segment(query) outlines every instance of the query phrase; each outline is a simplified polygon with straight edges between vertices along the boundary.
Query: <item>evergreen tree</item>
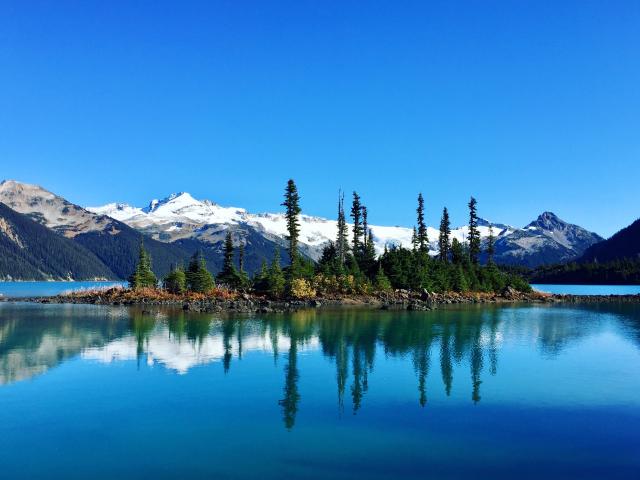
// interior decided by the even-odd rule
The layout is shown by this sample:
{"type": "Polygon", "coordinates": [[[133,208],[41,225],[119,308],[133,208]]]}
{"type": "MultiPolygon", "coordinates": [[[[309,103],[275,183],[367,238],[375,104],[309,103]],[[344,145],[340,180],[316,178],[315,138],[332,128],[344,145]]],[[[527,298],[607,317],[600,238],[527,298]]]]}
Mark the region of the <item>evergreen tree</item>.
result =
{"type": "Polygon", "coordinates": [[[495,246],[495,240],[492,227],[490,224],[489,229],[489,233],[487,245],[487,258],[488,264],[493,264],[494,262],[495,246]]]}
{"type": "Polygon", "coordinates": [[[147,251],[145,250],[143,241],[141,238],[139,250],[139,259],[134,271],[129,279],[129,284],[131,289],[152,288],[156,287],[158,282],[156,277],[151,268],[151,258],[147,251]]]}
{"type": "Polygon", "coordinates": [[[327,275],[336,275],[342,273],[343,268],[338,257],[336,245],[334,242],[330,241],[323,248],[322,254],[317,266],[320,273],[327,275]]]}
{"type": "Polygon", "coordinates": [[[226,233],[224,245],[223,260],[223,265],[222,274],[230,274],[235,271],[234,261],[234,248],[231,230],[229,228],[226,233]]]}
{"type": "Polygon", "coordinates": [[[391,283],[388,278],[385,274],[381,264],[379,264],[377,272],[374,281],[374,286],[377,291],[388,291],[392,289],[391,283]]]}
{"type": "Polygon", "coordinates": [[[465,254],[465,250],[462,244],[454,237],[451,244],[451,259],[454,264],[461,264],[464,260],[465,254]]]}
{"type": "Polygon", "coordinates": [[[419,251],[424,253],[428,251],[428,247],[429,245],[428,240],[427,227],[425,222],[424,211],[424,200],[421,192],[418,197],[417,218],[417,243],[419,251]]]}
{"type": "Polygon", "coordinates": [[[280,252],[278,247],[276,246],[273,259],[268,274],[268,293],[275,298],[280,297],[285,293],[286,280],[280,264],[280,252]]]}
{"type": "Polygon", "coordinates": [[[285,215],[287,226],[287,232],[288,248],[291,264],[290,273],[294,279],[296,275],[296,269],[299,257],[298,246],[299,228],[300,230],[299,217],[301,210],[299,203],[300,200],[297,188],[293,180],[290,179],[285,190],[285,201],[281,204],[286,210],[285,215]]]}
{"type": "Polygon", "coordinates": [[[370,233],[368,227],[368,216],[367,207],[363,205],[362,204],[361,211],[362,209],[362,214],[363,236],[363,245],[364,249],[366,249],[368,238],[368,233],[370,233]]]}
{"type": "Polygon", "coordinates": [[[263,259],[260,270],[256,273],[253,279],[253,287],[257,292],[262,293],[267,293],[269,290],[269,271],[266,260],[263,259]]]}
{"type": "Polygon", "coordinates": [[[468,205],[469,209],[469,258],[473,264],[478,264],[480,252],[480,234],[478,230],[477,203],[476,198],[472,197],[471,198],[468,205]]]}
{"type": "Polygon", "coordinates": [[[363,235],[363,227],[361,221],[362,208],[359,195],[354,190],[353,195],[353,199],[351,211],[351,217],[353,221],[353,236],[352,245],[353,255],[358,259],[360,255],[361,251],[361,238],[363,235]]]}
{"type": "Polygon", "coordinates": [[[242,273],[246,273],[245,270],[245,259],[244,261],[245,253],[245,245],[242,241],[239,246],[239,272],[242,273]]]}
{"type": "Polygon", "coordinates": [[[364,245],[362,257],[360,263],[360,268],[363,273],[371,278],[373,277],[375,271],[376,259],[375,244],[373,240],[373,235],[371,229],[368,230],[368,235],[366,235],[367,241],[364,245]]]}
{"type": "Polygon", "coordinates": [[[344,209],[344,194],[339,191],[338,210],[338,232],[335,246],[338,260],[341,266],[343,267],[345,263],[348,250],[348,232],[344,209]]]}
{"type": "Polygon", "coordinates": [[[418,250],[418,244],[419,246],[418,240],[416,227],[414,226],[413,228],[411,240],[412,248],[414,252],[418,250]]]}
{"type": "Polygon", "coordinates": [[[239,276],[234,264],[234,248],[231,229],[228,229],[225,238],[223,253],[223,267],[217,277],[219,281],[231,287],[239,287],[239,276]]]}
{"type": "Polygon", "coordinates": [[[186,273],[187,289],[190,291],[198,293],[205,293],[211,290],[215,287],[215,283],[213,277],[206,267],[206,261],[200,252],[195,252],[191,259],[186,273]]]}
{"type": "Polygon", "coordinates": [[[450,240],[450,235],[451,233],[449,216],[448,211],[446,207],[444,207],[442,216],[440,224],[439,242],[439,257],[441,261],[447,263],[449,258],[449,253],[451,249],[450,240]]]}
{"type": "Polygon", "coordinates": [[[173,268],[166,276],[163,281],[163,285],[166,290],[170,293],[179,295],[185,293],[187,285],[185,272],[183,268],[178,266],[173,268]]]}
{"type": "Polygon", "coordinates": [[[454,290],[458,292],[463,292],[469,290],[469,286],[468,281],[465,275],[465,273],[461,264],[458,264],[454,269],[454,275],[453,282],[454,290]]]}

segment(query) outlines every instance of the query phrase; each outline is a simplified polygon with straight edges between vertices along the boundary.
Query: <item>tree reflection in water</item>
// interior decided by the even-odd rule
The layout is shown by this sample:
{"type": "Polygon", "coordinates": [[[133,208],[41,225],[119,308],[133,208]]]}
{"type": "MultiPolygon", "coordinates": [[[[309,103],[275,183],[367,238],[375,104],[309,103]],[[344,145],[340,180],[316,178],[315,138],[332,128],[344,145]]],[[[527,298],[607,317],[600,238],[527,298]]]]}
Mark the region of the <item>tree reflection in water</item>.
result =
{"type": "Polygon", "coordinates": [[[609,314],[635,343],[640,346],[640,316],[636,305],[590,305],[577,312],[566,307],[503,308],[490,307],[422,312],[359,310],[304,310],[289,314],[231,317],[168,311],[145,312],[137,309],[115,308],[90,309],[78,306],[75,311],[53,306],[46,315],[34,319],[33,309],[4,307],[0,322],[0,385],[36,375],[74,355],[82,354],[94,358],[135,359],[140,367],[143,357],[185,373],[192,365],[220,361],[225,373],[232,371],[232,361],[255,349],[271,351],[276,368],[283,368],[282,398],[278,401],[286,429],[293,429],[303,396],[298,385],[306,367],[300,352],[306,349],[317,349],[335,365],[335,385],[338,411],[342,413],[345,407],[345,394],[350,395],[352,413],[357,414],[365,404],[377,357],[409,359],[416,379],[416,401],[421,406],[426,408],[434,382],[440,382],[447,398],[453,393],[455,367],[470,368],[470,399],[475,405],[482,400],[483,375],[497,375],[503,339],[532,338],[541,356],[555,356],[573,342],[598,331],[603,322],[593,320],[586,329],[579,319],[591,312],[609,314]],[[428,378],[439,371],[440,380],[428,378]],[[48,351],[45,345],[55,345],[55,351],[48,351]]]}

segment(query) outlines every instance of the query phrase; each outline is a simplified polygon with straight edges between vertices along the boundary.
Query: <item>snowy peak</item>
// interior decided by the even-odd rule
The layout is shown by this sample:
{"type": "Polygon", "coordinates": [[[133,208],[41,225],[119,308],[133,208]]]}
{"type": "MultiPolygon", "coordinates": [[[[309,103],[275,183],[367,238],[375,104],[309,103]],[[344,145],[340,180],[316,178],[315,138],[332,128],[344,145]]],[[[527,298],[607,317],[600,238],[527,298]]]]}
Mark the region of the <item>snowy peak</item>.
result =
{"type": "Polygon", "coordinates": [[[538,265],[563,262],[579,257],[590,246],[602,240],[597,234],[590,232],[583,228],[566,222],[553,213],[545,211],[532,222],[522,229],[518,229],[511,234],[497,240],[496,245],[496,259],[499,263],[523,265],[534,267],[538,265]]]}
{"type": "Polygon", "coordinates": [[[498,223],[491,222],[483,218],[478,217],[478,227],[487,227],[487,229],[492,226],[494,236],[497,236],[506,231],[513,231],[515,228],[509,225],[498,223]]]}
{"type": "MultiPolygon", "coordinates": [[[[230,227],[239,232],[254,231],[268,240],[283,244],[287,234],[284,213],[266,213],[252,214],[241,208],[221,206],[209,200],[198,200],[185,191],[172,194],[161,200],[152,200],[146,208],[138,208],[123,204],[112,204],[88,209],[117,219],[159,240],[167,242],[189,238],[215,244],[223,238],[225,230],[230,227]]],[[[491,222],[482,218],[478,218],[478,230],[484,242],[492,229],[496,241],[496,262],[503,263],[530,265],[560,261],[578,256],[590,245],[600,240],[598,236],[579,227],[565,222],[547,210],[522,229],[507,224],[491,222]]],[[[324,246],[335,239],[337,232],[337,221],[303,214],[300,218],[300,247],[310,258],[319,259],[324,246]]],[[[411,240],[413,231],[411,227],[370,225],[377,253],[381,254],[386,246],[392,244],[411,249],[411,240]]],[[[427,227],[431,255],[438,254],[438,228],[427,227]]],[[[468,240],[469,228],[465,225],[451,230],[451,237],[463,243],[468,240]]]]}
{"type": "Polygon", "coordinates": [[[153,199],[146,208],[142,209],[145,213],[151,213],[161,208],[168,206],[168,210],[172,211],[191,206],[199,207],[203,203],[195,199],[187,192],[181,192],[177,193],[173,193],[167,197],[161,200],[153,199]]]}
{"type": "Polygon", "coordinates": [[[572,225],[560,219],[558,216],[551,212],[545,211],[534,221],[529,224],[526,228],[532,227],[536,227],[545,230],[563,230],[572,225]]]}
{"type": "Polygon", "coordinates": [[[87,207],[90,211],[111,216],[134,227],[148,232],[151,228],[151,233],[171,233],[170,238],[174,239],[192,235],[198,228],[206,225],[235,224],[243,220],[246,213],[244,209],[233,207],[222,207],[208,200],[197,200],[187,192],[178,192],[170,195],[161,200],[154,199],[144,208],[132,207],[126,204],[110,204],[99,207],[87,207]],[[190,226],[185,232],[178,232],[186,225],[190,226]]]}

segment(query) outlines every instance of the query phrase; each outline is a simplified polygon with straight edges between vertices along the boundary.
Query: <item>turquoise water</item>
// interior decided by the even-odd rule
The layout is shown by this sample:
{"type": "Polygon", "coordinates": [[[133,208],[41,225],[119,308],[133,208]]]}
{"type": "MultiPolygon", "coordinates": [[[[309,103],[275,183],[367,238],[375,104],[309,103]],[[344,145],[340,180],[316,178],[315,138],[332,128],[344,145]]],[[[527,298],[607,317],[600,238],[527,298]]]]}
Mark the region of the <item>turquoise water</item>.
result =
{"type": "Polygon", "coordinates": [[[425,312],[348,310],[334,311],[303,311],[288,315],[227,317],[82,305],[44,305],[0,303],[0,465],[2,478],[126,479],[131,478],[357,478],[390,479],[636,478],[640,469],[640,308],[636,305],[617,305],[462,308],[425,312]]]}
{"type": "MultiPolygon", "coordinates": [[[[60,294],[67,291],[84,289],[106,287],[114,285],[126,285],[126,282],[0,282],[0,294],[9,297],[48,296],[60,294]]],[[[546,292],[555,293],[590,295],[603,294],[603,295],[614,294],[640,294],[640,285],[544,285],[532,285],[535,289],[546,292]]]]}
{"type": "Polygon", "coordinates": [[[0,282],[0,295],[7,297],[51,296],[71,291],[94,288],[103,288],[116,285],[126,285],[126,282],[94,282],[90,281],[70,282],[52,282],[36,281],[34,282],[0,282]]]}
{"type": "Polygon", "coordinates": [[[558,294],[591,295],[617,295],[640,294],[640,285],[578,285],[546,284],[533,284],[532,287],[537,290],[544,292],[558,294]]]}

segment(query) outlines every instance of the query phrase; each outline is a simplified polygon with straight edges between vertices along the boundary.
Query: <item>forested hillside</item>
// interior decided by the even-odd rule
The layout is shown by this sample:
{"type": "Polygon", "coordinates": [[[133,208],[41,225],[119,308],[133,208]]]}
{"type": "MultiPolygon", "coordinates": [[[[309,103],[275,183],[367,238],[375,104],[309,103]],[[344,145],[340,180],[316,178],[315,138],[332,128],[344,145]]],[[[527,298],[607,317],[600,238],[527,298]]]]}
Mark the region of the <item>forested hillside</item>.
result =
{"type": "Polygon", "coordinates": [[[580,260],[582,262],[589,262],[593,261],[602,262],[608,262],[614,260],[627,258],[630,259],[636,259],[640,258],[640,218],[628,226],[622,229],[607,240],[598,243],[588,248],[580,260]]]}
{"type": "Polygon", "coordinates": [[[98,278],[115,279],[116,275],[85,247],[55,233],[46,227],[35,222],[26,216],[14,211],[0,202],[0,278],[7,279],[39,280],[52,279],[73,279],[77,280],[98,278]]]}

